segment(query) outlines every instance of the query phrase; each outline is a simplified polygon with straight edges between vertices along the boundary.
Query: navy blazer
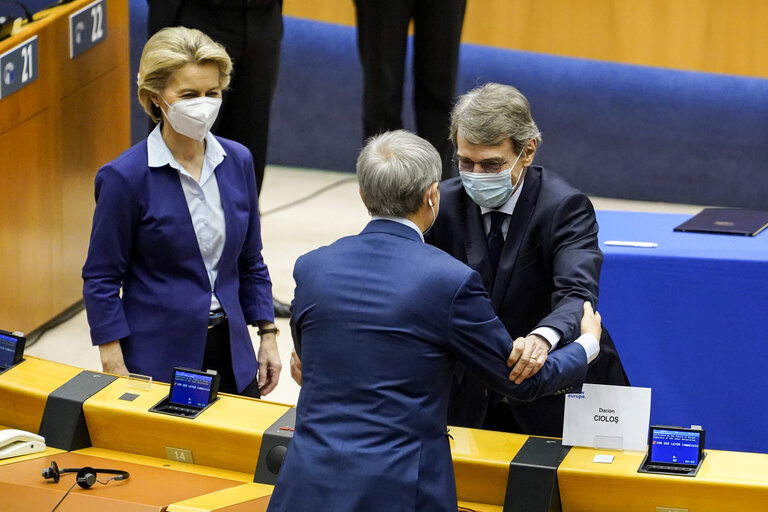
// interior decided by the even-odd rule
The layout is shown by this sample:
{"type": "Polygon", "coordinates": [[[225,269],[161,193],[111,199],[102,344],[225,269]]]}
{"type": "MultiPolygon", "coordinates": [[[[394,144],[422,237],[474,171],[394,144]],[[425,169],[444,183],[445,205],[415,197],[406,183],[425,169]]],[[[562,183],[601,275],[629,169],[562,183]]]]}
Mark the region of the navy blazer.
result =
{"type": "MultiPolygon", "coordinates": [[[[120,339],[128,371],[151,376],[158,381],[168,381],[174,366],[202,368],[212,291],[177,170],[169,166],[149,168],[146,139],[100,169],[95,180],[96,204],[88,256],[83,269],[83,292],[92,341],[96,345],[120,339]]],[[[269,274],[261,255],[262,246],[256,189],[251,154],[239,143],[217,137],[227,155],[215,171],[225,216],[226,238],[214,287],[223,310],[228,314],[233,368],[239,391],[253,381],[258,367],[247,324],[274,318],[269,274]]]]}
{"type": "MultiPolygon", "coordinates": [[[[555,173],[538,166],[530,166],[527,171],[522,190],[511,219],[494,280],[480,208],[466,193],[459,177],[440,183],[440,214],[425,240],[479,271],[491,299],[493,308],[513,339],[526,336],[538,327],[550,327],[563,334],[558,347],[563,347],[579,336],[584,300],[597,305],[599,279],[603,255],[598,244],[598,226],[593,207],[587,196],[571,186],[555,173]]],[[[459,370],[449,406],[449,424],[478,428],[482,426],[491,396],[483,383],[459,370]]],[[[562,433],[563,396],[547,397],[533,404],[512,404],[513,414],[525,433],[560,437],[562,433]]],[[[601,353],[591,365],[586,381],[610,384],[628,384],[611,339],[605,331],[600,341],[601,353]]]]}
{"type": "Polygon", "coordinates": [[[478,273],[438,249],[423,243],[414,229],[389,220],[374,220],[358,235],[345,238],[298,258],[294,271],[296,286],[291,321],[295,347],[301,358],[303,385],[298,399],[295,435],[290,443],[269,507],[270,511],[300,512],[317,510],[416,511],[422,512],[456,510],[456,491],[446,423],[448,396],[456,361],[462,361],[488,385],[518,399],[527,401],[583,381],[587,366],[584,348],[575,343],[553,355],[535,377],[518,386],[508,380],[506,361],[513,343],[493,311],[478,273]]]}

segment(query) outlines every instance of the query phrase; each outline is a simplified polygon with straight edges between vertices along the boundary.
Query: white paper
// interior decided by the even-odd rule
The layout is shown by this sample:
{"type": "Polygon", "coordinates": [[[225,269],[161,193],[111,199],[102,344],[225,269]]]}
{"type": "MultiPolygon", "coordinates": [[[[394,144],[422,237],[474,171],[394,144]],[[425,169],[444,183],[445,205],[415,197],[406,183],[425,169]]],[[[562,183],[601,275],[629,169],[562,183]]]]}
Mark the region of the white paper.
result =
{"type": "Polygon", "coordinates": [[[645,451],[647,447],[647,439],[650,416],[651,388],[600,385],[596,384],[583,384],[582,393],[566,394],[564,425],[562,445],[590,447],[602,449],[645,451]]]}
{"type": "Polygon", "coordinates": [[[614,455],[600,454],[596,454],[593,459],[593,463],[605,463],[610,464],[612,463],[614,459],[614,455]]]}

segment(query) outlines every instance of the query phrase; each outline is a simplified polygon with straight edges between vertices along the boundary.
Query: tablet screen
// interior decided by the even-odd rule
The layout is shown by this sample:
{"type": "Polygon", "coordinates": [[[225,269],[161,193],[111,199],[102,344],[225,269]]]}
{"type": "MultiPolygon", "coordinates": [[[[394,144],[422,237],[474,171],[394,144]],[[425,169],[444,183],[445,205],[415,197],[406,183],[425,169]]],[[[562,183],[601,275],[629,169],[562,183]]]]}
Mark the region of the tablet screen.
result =
{"type": "Polygon", "coordinates": [[[0,370],[7,369],[20,361],[23,350],[23,343],[20,342],[24,339],[8,333],[0,332],[0,370]]]}
{"type": "Polygon", "coordinates": [[[703,448],[704,430],[679,429],[666,427],[652,427],[649,446],[649,462],[655,464],[672,464],[690,466],[698,466],[703,448]]]}
{"type": "Polygon", "coordinates": [[[173,376],[170,403],[203,408],[209,404],[214,377],[213,375],[175,369],[173,376]]]}

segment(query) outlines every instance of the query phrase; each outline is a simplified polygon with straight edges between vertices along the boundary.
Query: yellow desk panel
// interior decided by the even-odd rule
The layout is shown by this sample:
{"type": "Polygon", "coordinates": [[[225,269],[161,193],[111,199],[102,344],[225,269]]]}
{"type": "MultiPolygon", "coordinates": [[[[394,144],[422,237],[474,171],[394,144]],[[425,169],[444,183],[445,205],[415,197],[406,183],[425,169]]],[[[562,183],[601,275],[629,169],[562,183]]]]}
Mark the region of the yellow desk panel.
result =
{"type": "Polygon", "coordinates": [[[289,406],[253,399],[222,394],[216,402],[194,419],[175,417],[170,415],[149,412],[150,408],[169,394],[169,385],[162,383],[153,383],[149,391],[131,388],[128,379],[120,378],[85,402],[83,408],[93,447],[103,448],[166,459],[166,447],[191,451],[195,464],[227,469],[252,475],[256,467],[263,432],[288,410],[289,406]],[[125,393],[139,395],[132,401],[120,400],[125,393]]]}
{"type": "Polygon", "coordinates": [[[0,423],[7,425],[11,428],[26,430],[34,433],[38,432],[47,400],[49,394],[80,373],[82,369],[29,356],[25,356],[25,361],[1,374],[0,379],[0,423]]]}
{"type": "Polygon", "coordinates": [[[573,448],[558,469],[558,479],[562,505],[565,512],[591,512],[597,510],[620,510],[624,512],[643,512],[652,511],[659,507],[679,508],[699,512],[754,511],[765,509],[768,502],[768,455],[707,450],[707,455],[696,478],[676,476],[642,474],[636,472],[644,457],[644,453],[602,451],[586,448],[573,448]],[[592,463],[596,453],[614,454],[615,458],[612,464],[592,463]]]}
{"type": "Polygon", "coordinates": [[[527,439],[527,435],[521,435],[456,427],[450,427],[450,433],[453,438],[451,448],[457,487],[458,500],[496,505],[503,505],[505,497],[509,470],[509,464],[527,439]]]}
{"type": "Polygon", "coordinates": [[[272,486],[254,483],[250,483],[241,486],[225,489],[203,496],[190,499],[170,505],[167,509],[168,512],[211,512],[235,505],[271,495],[273,490],[272,486]]]}
{"type": "Polygon", "coordinates": [[[503,512],[503,505],[491,505],[471,502],[459,501],[458,504],[459,508],[459,512],[469,511],[476,512],[503,512]]]}

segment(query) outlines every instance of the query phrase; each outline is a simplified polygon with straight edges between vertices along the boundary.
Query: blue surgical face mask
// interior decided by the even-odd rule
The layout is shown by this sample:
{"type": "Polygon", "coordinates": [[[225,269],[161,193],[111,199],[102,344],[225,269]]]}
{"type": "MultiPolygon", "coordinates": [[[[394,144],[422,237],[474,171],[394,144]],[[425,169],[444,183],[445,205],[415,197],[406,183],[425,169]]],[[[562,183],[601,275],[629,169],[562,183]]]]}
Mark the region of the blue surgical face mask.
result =
{"type": "Polygon", "coordinates": [[[475,203],[482,207],[491,208],[497,208],[507,202],[514,193],[518,186],[524,174],[524,170],[521,171],[515,183],[511,182],[511,172],[522,155],[522,150],[514,163],[508,169],[495,173],[488,173],[460,172],[461,179],[466,192],[475,203]]]}

